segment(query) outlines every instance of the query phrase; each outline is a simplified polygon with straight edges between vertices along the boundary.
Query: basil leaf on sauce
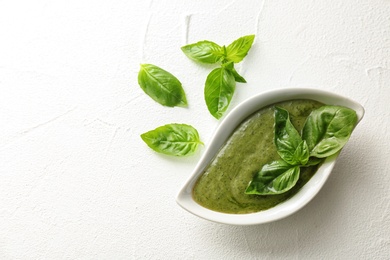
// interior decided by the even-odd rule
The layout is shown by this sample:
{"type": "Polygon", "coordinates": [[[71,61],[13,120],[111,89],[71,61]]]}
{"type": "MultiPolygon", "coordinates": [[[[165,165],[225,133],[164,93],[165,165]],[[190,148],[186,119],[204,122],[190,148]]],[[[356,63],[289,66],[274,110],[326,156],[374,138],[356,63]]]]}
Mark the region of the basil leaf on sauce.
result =
{"type": "Polygon", "coordinates": [[[181,48],[185,55],[191,59],[199,62],[212,64],[216,63],[221,60],[224,56],[224,55],[222,47],[215,43],[210,41],[199,41],[199,42],[192,44],[186,45],[182,47],[181,48]]]}
{"type": "Polygon", "coordinates": [[[178,106],[181,107],[186,107],[187,103],[186,96],[181,83],[175,76],[161,68],[157,66],[150,64],[142,64],[138,76],[138,82],[140,86],[144,91],[148,95],[154,100],[162,105],[170,107],[178,106]]]}
{"type": "Polygon", "coordinates": [[[346,107],[334,106],[324,106],[313,111],[307,118],[302,131],[302,137],[306,142],[309,148],[310,155],[319,158],[324,158],[334,154],[340,150],[347,142],[357,122],[357,116],[355,111],[346,107]]]}
{"type": "Polygon", "coordinates": [[[306,120],[302,130],[302,138],[290,121],[288,111],[275,106],[275,120],[274,141],[278,153],[282,160],[274,161],[263,166],[261,170],[255,175],[245,191],[246,194],[268,195],[284,193],[293,187],[299,179],[300,171],[300,167],[306,167],[318,165],[327,157],[337,153],[345,145],[357,123],[357,116],[355,111],[345,107],[326,105],[312,111],[306,120]]]}
{"type": "Polygon", "coordinates": [[[197,150],[198,146],[203,144],[200,140],[199,135],[196,129],[190,125],[182,124],[168,124],[142,134],[141,137],[144,142],[151,148],[155,151],[161,153],[169,155],[178,156],[184,156],[193,154],[197,150]]]}
{"type": "Polygon", "coordinates": [[[247,54],[251,47],[254,41],[255,35],[247,35],[249,36],[244,36],[234,41],[229,45],[226,48],[226,58],[228,61],[232,61],[235,63],[237,63],[243,60],[243,59],[247,54]]]}
{"type": "Polygon", "coordinates": [[[288,111],[284,109],[279,107],[275,107],[275,127],[274,140],[278,153],[282,159],[286,162],[291,165],[304,165],[308,162],[309,158],[309,150],[307,145],[305,141],[303,141],[299,133],[292,124],[290,120],[288,111]]]}
{"type": "Polygon", "coordinates": [[[300,166],[293,166],[282,160],[278,160],[264,165],[260,171],[256,174],[253,179],[248,186],[245,192],[246,194],[267,195],[271,195],[280,194],[286,192],[295,186],[299,178],[300,172],[300,166]]]}
{"type": "Polygon", "coordinates": [[[324,159],[322,158],[310,157],[308,161],[305,165],[301,165],[301,167],[308,167],[317,165],[321,163],[321,161],[322,163],[324,159]]]}
{"type": "Polygon", "coordinates": [[[212,70],[208,76],[206,80],[205,87],[204,91],[205,99],[209,112],[217,119],[221,118],[223,114],[227,109],[235,90],[235,79],[231,71],[223,67],[212,70]]]}

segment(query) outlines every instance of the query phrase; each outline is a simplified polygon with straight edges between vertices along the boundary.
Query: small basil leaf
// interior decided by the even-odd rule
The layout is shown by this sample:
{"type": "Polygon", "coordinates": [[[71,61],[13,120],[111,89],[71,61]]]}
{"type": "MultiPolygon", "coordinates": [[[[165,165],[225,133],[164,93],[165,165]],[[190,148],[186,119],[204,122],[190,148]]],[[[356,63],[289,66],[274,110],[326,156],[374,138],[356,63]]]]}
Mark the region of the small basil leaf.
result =
{"type": "Polygon", "coordinates": [[[205,87],[204,91],[205,99],[208,109],[213,116],[218,119],[222,117],[223,113],[226,111],[234,93],[235,89],[235,80],[233,75],[231,71],[223,67],[212,70],[208,76],[206,80],[205,87]]]}
{"type": "Polygon", "coordinates": [[[240,75],[238,73],[235,69],[234,67],[234,63],[232,62],[228,62],[222,65],[227,69],[231,71],[234,77],[236,82],[245,83],[246,83],[246,80],[240,75]]]}
{"type": "Polygon", "coordinates": [[[162,105],[170,107],[178,106],[181,107],[186,107],[187,103],[186,96],[181,83],[175,76],[159,67],[151,64],[142,64],[138,76],[138,82],[140,86],[144,91],[148,95],[154,100],[162,105]]]}
{"type": "Polygon", "coordinates": [[[292,124],[290,120],[288,111],[284,109],[279,107],[275,107],[275,131],[274,140],[278,153],[284,161],[292,165],[305,165],[309,158],[309,150],[307,145],[305,141],[303,141],[299,133],[292,124]]]}
{"type": "Polygon", "coordinates": [[[226,49],[227,55],[226,59],[229,61],[233,61],[233,62],[237,63],[243,60],[244,57],[246,56],[252,45],[255,37],[255,35],[247,35],[249,36],[245,36],[241,37],[233,42],[229,45],[228,45],[226,49]]]}
{"type": "Polygon", "coordinates": [[[307,145],[306,141],[302,141],[296,148],[296,149],[293,154],[292,160],[296,161],[296,164],[302,165],[306,165],[308,161],[310,156],[309,149],[307,145]]]}
{"type": "Polygon", "coordinates": [[[334,154],[340,150],[345,145],[357,123],[357,116],[355,111],[346,107],[334,106],[323,106],[311,112],[306,121],[302,131],[302,137],[307,143],[310,153],[310,155],[318,158],[324,158],[334,154]]]}
{"type": "Polygon", "coordinates": [[[201,41],[199,42],[181,47],[182,51],[191,59],[199,62],[212,64],[216,63],[221,60],[224,56],[222,47],[215,43],[210,41],[201,41]]]}
{"type": "Polygon", "coordinates": [[[245,192],[246,194],[269,195],[280,194],[286,192],[295,186],[299,178],[300,172],[299,166],[292,166],[282,160],[278,160],[265,165],[262,168],[254,177],[248,186],[245,192]]]}
{"type": "Polygon", "coordinates": [[[168,124],[142,134],[141,137],[144,142],[151,148],[155,151],[161,153],[169,155],[178,156],[184,156],[189,155],[194,153],[199,145],[203,144],[200,140],[199,135],[196,129],[190,125],[182,124],[168,124]]]}
{"type": "Polygon", "coordinates": [[[234,66],[231,71],[234,77],[236,82],[245,83],[247,83],[247,81],[240,75],[238,73],[235,69],[234,66]]]}

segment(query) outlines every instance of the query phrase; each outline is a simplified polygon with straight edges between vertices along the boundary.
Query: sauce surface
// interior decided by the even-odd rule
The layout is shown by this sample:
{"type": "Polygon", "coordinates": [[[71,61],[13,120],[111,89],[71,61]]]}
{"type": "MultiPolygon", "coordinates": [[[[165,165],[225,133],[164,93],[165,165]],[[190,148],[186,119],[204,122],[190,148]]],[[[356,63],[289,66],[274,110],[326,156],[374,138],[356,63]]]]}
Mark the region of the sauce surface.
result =
{"type": "Polygon", "coordinates": [[[280,158],[276,150],[274,143],[274,107],[277,106],[284,108],[290,113],[290,120],[297,130],[301,131],[307,117],[311,111],[324,105],[314,100],[293,100],[279,103],[277,103],[261,109],[250,116],[240,124],[226,142],[198,180],[193,190],[193,198],[201,205],[212,210],[227,213],[242,214],[256,212],[268,209],[286,200],[294,195],[313,176],[317,169],[317,166],[309,167],[301,167],[300,177],[296,185],[288,192],[278,195],[271,195],[265,196],[245,194],[245,189],[254,176],[264,165],[280,158]]]}

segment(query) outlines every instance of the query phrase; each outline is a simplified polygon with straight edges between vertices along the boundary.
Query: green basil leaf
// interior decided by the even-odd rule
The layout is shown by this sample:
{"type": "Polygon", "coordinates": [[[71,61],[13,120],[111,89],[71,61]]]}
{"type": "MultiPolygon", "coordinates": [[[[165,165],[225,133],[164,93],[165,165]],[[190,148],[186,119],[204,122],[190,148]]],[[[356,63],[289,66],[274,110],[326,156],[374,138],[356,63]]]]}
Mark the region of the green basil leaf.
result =
{"type": "Polygon", "coordinates": [[[314,166],[320,164],[322,162],[323,162],[324,159],[322,158],[310,157],[308,161],[305,165],[301,165],[301,166],[306,167],[314,166]]]}
{"type": "Polygon", "coordinates": [[[200,140],[199,135],[196,129],[190,125],[182,124],[168,124],[145,133],[141,135],[142,140],[151,148],[155,151],[161,153],[169,155],[178,156],[184,156],[189,155],[194,153],[199,145],[203,144],[200,140]]]}
{"type": "Polygon", "coordinates": [[[201,41],[199,42],[181,47],[182,51],[191,59],[199,62],[206,63],[214,64],[221,60],[224,56],[222,47],[215,43],[210,41],[201,41]]]}
{"type": "Polygon", "coordinates": [[[323,106],[311,112],[306,121],[302,131],[302,138],[306,141],[310,151],[310,155],[319,158],[324,158],[334,154],[340,150],[345,145],[357,123],[357,116],[355,111],[346,107],[336,106],[323,106]]]}
{"type": "Polygon", "coordinates": [[[236,82],[245,83],[246,83],[246,80],[240,75],[238,73],[235,69],[234,67],[234,63],[232,62],[228,62],[222,65],[227,69],[231,71],[234,77],[236,82]]]}
{"type": "Polygon", "coordinates": [[[265,165],[262,168],[254,177],[248,186],[245,192],[246,194],[269,195],[280,194],[286,192],[295,186],[299,178],[300,172],[299,166],[292,166],[282,160],[278,160],[265,165]]]}
{"type": "Polygon", "coordinates": [[[138,82],[140,86],[144,91],[148,95],[154,100],[162,105],[170,107],[178,106],[181,107],[186,107],[187,103],[186,96],[181,83],[175,76],[159,67],[151,64],[142,64],[138,76],[138,82]]]}
{"type": "Polygon", "coordinates": [[[247,35],[249,36],[245,36],[241,37],[233,42],[229,45],[228,45],[226,49],[227,55],[226,59],[229,61],[233,61],[233,62],[237,63],[243,60],[243,59],[247,54],[251,47],[254,41],[255,35],[247,35]]]}
{"type": "Polygon", "coordinates": [[[304,165],[308,162],[309,158],[309,150],[307,145],[305,141],[303,141],[299,133],[292,124],[290,120],[288,111],[284,109],[279,107],[275,107],[275,131],[274,140],[278,153],[284,161],[292,165],[304,165]]]}
{"type": "Polygon", "coordinates": [[[234,93],[235,89],[235,80],[233,75],[231,71],[223,67],[212,70],[208,76],[206,80],[205,87],[204,91],[205,99],[208,109],[213,116],[218,119],[222,117],[223,113],[226,111],[234,93]]]}
{"type": "Polygon", "coordinates": [[[245,83],[247,83],[247,81],[239,74],[238,73],[235,69],[234,66],[231,71],[234,77],[236,82],[245,83]]]}

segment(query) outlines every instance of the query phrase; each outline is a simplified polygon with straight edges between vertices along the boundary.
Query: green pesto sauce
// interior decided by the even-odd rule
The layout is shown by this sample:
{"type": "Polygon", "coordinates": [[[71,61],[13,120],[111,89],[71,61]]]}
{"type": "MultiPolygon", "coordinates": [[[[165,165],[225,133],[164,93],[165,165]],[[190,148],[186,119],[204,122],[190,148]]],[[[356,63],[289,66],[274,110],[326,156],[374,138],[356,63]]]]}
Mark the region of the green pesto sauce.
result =
{"type": "Polygon", "coordinates": [[[268,209],[292,197],[314,174],[319,166],[307,167],[301,167],[300,177],[296,185],[288,192],[278,195],[249,195],[245,194],[246,187],[252,179],[255,173],[259,171],[265,163],[269,163],[280,158],[276,150],[274,143],[274,106],[278,106],[287,110],[290,114],[290,120],[299,132],[302,129],[306,119],[312,110],[324,105],[314,100],[292,100],[275,104],[264,108],[251,115],[240,124],[224,145],[198,180],[193,190],[193,198],[201,205],[212,210],[222,212],[240,214],[256,212],[268,209]]]}

